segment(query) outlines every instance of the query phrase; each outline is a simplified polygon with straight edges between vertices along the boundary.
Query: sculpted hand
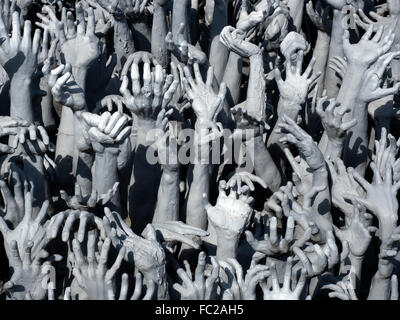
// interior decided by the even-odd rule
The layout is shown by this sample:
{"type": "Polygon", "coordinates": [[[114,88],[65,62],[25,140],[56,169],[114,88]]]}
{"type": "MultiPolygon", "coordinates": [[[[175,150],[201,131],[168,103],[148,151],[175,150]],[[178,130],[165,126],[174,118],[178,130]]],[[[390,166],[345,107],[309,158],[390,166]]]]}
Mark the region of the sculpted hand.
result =
{"type": "Polygon", "coordinates": [[[351,109],[342,107],[335,99],[330,99],[329,102],[327,97],[323,97],[319,99],[316,109],[317,112],[321,118],[322,124],[327,135],[330,140],[342,144],[346,134],[347,130],[348,130],[356,125],[357,121],[356,119],[353,119],[345,123],[344,124],[343,118],[345,114],[351,111],[351,109]],[[326,107],[326,102],[329,104],[326,107]]]}
{"type": "Polygon", "coordinates": [[[105,239],[105,233],[101,219],[93,214],[87,211],[81,210],[68,210],[58,213],[52,217],[49,224],[47,228],[47,237],[50,239],[55,239],[59,234],[61,229],[61,239],[63,242],[67,242],[73,234],[77,231],[76,237],[78,241],[82,243],[84,241],[89,230],[94,229],[100,230],[101,235],[102,239],[105,239]]]}
{"type": "Polygon", "coordinates": [[[239,194],[235,189],[231,189],[226,185],[225,181],[221,181],[219,185],[219,194],[216,205],[214,207],[209,204],[206,205],[207,214],[210,222],[221,236],[224,235],[228,238],[234,238],[240,236],[244,229],[249,223],[250,216],[253,210],[251,206],[255,200],[249,195],[249,189],[247,186],[243,186],[239,194]],[[227,195],[227,191],[229,191],[229,195],[227,195]]]}
{"type": "Polygon", "coordinates": [[[275,72],[275,79],[277,83],[281,97],[281,98],[291,102],[298,105],[305,103],[309,91],[313,86],[321,73],[319,72],[313,75],[312,74],[313,69],[315,62],[314,57],[303,74],[301,74],[302,70],[303,61],[304,55],[303,51],[299,51],[297,55],[296,67],[293,68],[291,60],[286,60],[286,79],[283,81],[281,73],[276,67],[275,72]]]}
{"type": "Polygon", "coordinates": [[[290,61],[291,63],[291,68],[295,67],[297,63],[298,59],[298,55],[300,51],[305,52],[309,47],[309,43],[305,40],[303,36],[296,32],[292,31],[285,37],[280,45],[280,50],[283,55],[284,56],[286,61],[290,61]]]}
{"type": "MultiPolygon", "coordinates": [[[[142,296],[143,288],[146,287],[146,292],[142,299],[143,300],[150,300],[153,298],[155,290],[155,282],[150,282],[148,286],[143,286],[143,277],[141,273],[137,272],[135,276],[135,284],[133,293],[129,300],[139,300],[142,296]]],[[[119,295],[118,300],[128,300],[129,280],[129,275],[125,272],[121,277],[121,282],[120,291],[119,295]]],[[[108,300],[116,300],[116,294],[115,289],[113,285],[113,282],[110,278],[107,282],[107,290],[108,300]]]]}
{"type": "Polygon", "coordinates": [[[326,162],[329,168],[330,173],[332,181],[331,193],[332,195],[332,203],[343,212],[346,218],[345,221],[350,222],[354,212],[353,206],[345,200],[350,196],[364,197],[365,193],[364,191],[356,181],[353,176],[354,168],[346,168],[343,161],[341,159],[337,159],[334,161],[327,160],[326,162]]]}
{"type": "Polygon", "coordinates": [[[191,65],[195,63],[202,65],[207,61],[207,57],[205,53],[200,50],[196,47],[190,44],[186,41],[184,36],[185,24],[181,23],[176,38],[170,31],[167,35],[165,39],[168,50],[172,52],[183,64],[187,65],[191,65]]]}
{"type": "Polygon", "coordinates": [[[15,149],[17,148],[19,144],[23,146],[22,151],[24,155],[32,155],[30,154],[40,155],[44,156],[45,152],[49,151],[54,152],[55,148],[54,144],[50,140],[48,134],[43,126],[36,126],[33,124],[31,124],[27,127],[20,127],[18,133],[10,142],[10,146],[15,149]]]}
{"type": "MultiPolygon", "coordinates": [[[[30,241],[25,242],[23,247],[24,257],[20,255],[17,242],[14,239],[11,243],[10,247],[13,260],[13,267],[14,271],[9,281],[5,283],[4,287],[6,291],[7,298],[13,300],[43,300],[47,293],[47,288],[50,277],[51,262],[47,261],[43,263],[41,259],[47,258],[46,254],[44,255],[33,258],[31,252],[34,243],[30,241]]],[[[57,256],[56,261],[60,261],[62,256],[57,256]]]]}
{"type": "Polygon", "coordinates": [[[75,23],[73,20],[72,12],[67,14],[67,31],[65,31],[63,22],[57,24],[57,35],[61,47],[61,51],[64,57],[65,62],[70,64],[74,68],[80,68],[87,70],[88,66],[100,56],[99,44],[99,40],[95,34],[95,21],[93,9],[89,8],[87,12],[88,15],[87,24],[84,16],[84,11],[80,2],[76,4],[77,27],[75,29],[75,23]],[[86,54],[82,54],[83,51],[86,54]]]}
{"type": "Polygon", "coordinates": [[[369,245],[372,238],[372,234],[376,231],[376,228],[371,226],[372,220],[372,216],[366,213],[360,205],[359,205],[355,199],[353,203],[354,212],[352,217],[348,223],[347,221],[348,227],[340,229],[334,225],[335,234],[341,242],[346,241],[349,245],[350,253],[357,257],[363,257],[369,245]]]}
{"type": "Polygon", "coordinates": [[[128,124],[128,117],[118,112],[114,112],[112,115],[107,111],[100,116],[87,112],[80,113],[78,116],[82,119],[89,128],[87,133],[89,140],[90,140],[95,151],[100,153],[104,152],[107,147],[115,147],[126,139],[130,134],[131,128],[128,124]]]}
{"type": "Polygon", "coordinates": [[[346,29],[343,37],[343,46],[345,55],[350,66],[351,65],[360,66],[363,68],[367,68],[373,63],[380,57],[384,54],[388,52],[392,45],[394,40],[394,35],[393,31],[389,31],[384,37],[383,34],[384,28],[380,27],[374,36],[372,36],[373,30],[372,24],[367,31],[362,37],[358,43],[354,44],[350,44],[349,38],[350,36],[348,29],[347,31],[346,29]]]}
{"type": "Polygon", "coordinates": [[[242,185],[247,185],[250,189],[252,191],[256,190],[255,189],[253,182],[255,182],[262,186],[265,190],[267,187],[266,183],[260,178],[248,172],[244,171],[238,171],[240,172],[235,172],[233,176],[228,180],[227,185],[229,188],[238,190],[239,194],[242,187],[242,185]]]}
{"type": "Polygon", "coordinates": [[[324,242],[330,231],[331,233],[332,226],[331,222],[320,214],[317,209],[313,209],[312,205],[314,197],[320,192],[324,190],[327,186],[318,186],[320,187],[313,186],[306,194],[302,195],[302,199],[301,204],[293,198],[289,188],[284,191],[282,203],[283,212],[286,217],[292,216],[296,223],[301,226],[305,233],[309,232],[308,229],[311,229],[312,239],[318,242],[324,242]]]}
{"type": "Polygon", "coordinates": [[[230,26],[226,26],[221,32],[220,37],[220,42],[225,46],[231,51],[243,57],[250,57],[256,55],[260,55],[262,51],[258,46],[248,41],[244,40],[246,33],[240,29],[236,29],[230,26]]]}
{"type": "Polygon", "coordinates": [[[317,170],[325,166],[325,161],[323,156],[316,143],[309,134],[308,134],[296,124],[297,123],[285,115],[282,118],[282,122],[278,124],[277,133],[286,133],[283,137],[279,139],[279,142],[284,143],[290,142],[298,147],[301,157],[306,161],[308,165],[311,170],[317,170]]]}
{"type": "MultiPolygon", "coordinates": [[[[248,1],[246,0],[242,0],[241,3],[241,7],[238,20],[236,24],[236,28],[246,33],[258,25],[266,19],[268,15],[269,11],[264,8],[257,10],[248,13],[249,10],[248,5],[248,1]]],[[[275,2],[274,7],[278,6],[275,2]]]]}
{"type": "MultiPolygon", "coordinates": [[[[48,84],[51,89],[52,94],[55,100],[65,106],[67,106],[74,111],[82,110],[87,108],[86,103],[85,95],[82,89],[77,84],[71,72],[72,70],[70,64],[63,65],[63,64],[56,68],[51,71],[49,76],[47,80],[48,84]]],[[[47,72],[46,70],[43,70],[43,74],[47,72]]],[[[46,69],[48,67],[45,65],[46,69]]]]}
{"type": "Polygon", "coordinates": [[[195,78],[194,80],[187,66],[184,69],[185,77],[183,80],[184,87],[187,95],[191,103],[199,124],[203,124],[208,127],[215,127],[214,123],[219,113],[222,109],[226,91],[226,83],[221,83],[218,95],[215,93],[212,87],[212,83],[214,75],[212,66],[209,68],[207,74],[206,83],[204,83],[200,72],[199,65],[195,63],[193,66],[195,78]]]}
{"type": "Polygon", "coordinates": [[[368,70],[365,76],[359,95],[359,100],[365,103],[371,102],[375,100],[383,98],[387,96],[392,95],[398,92],[400,87],[400,83],[395,84],[392,88],[381,88],[381,84],[384,72],[394,57],[399,56],[400,52],[393,52],[382,55],[368,70]]]}
{"type": "MultiPolygon", "coordinates": [[[[0,116],[0,137],[9,136],[14,136],[18,134],[19,132],[18,128],[23,127],[28,127],[30,123],[22,119],[14,118],[7,116],[0,116]]],[[[5,144],[0,143],[0,153],[12,153],[14,152],[14,148],[5,144]]]]}
{"type": "Polygon", "coordinates": [[[4,39],[0,45],[0,63],[4,68],[11,79],[18,71],[18,75],[24,79],[30,79],[36,70],[37,66],[37,62],[40,43],[40,30],[35,30],[33,41],[31,37],[32,29],[31,22],[27,20],[24,25],[22,38],[21,36],[19,12],[13,12],[13,25],[11,37],[9,35],[6,31],[3,21],[0,16],[0,37],[4,39]]]}
{"type": "Polygon", "coordinates": [[[395,20],[393,16],[389,15],[390,16],[383,16],[371,10],[368,14],[369,14],[371,18],[370,18],[366,15],[362,9],[358,9],[357,14],[354,14],[354,18],[357,25],[361,27],[365,30],[368,30],[369,26],[372,25],[375,32],[381,27],[387,27],[393,24],[395,20]]]}
{"type": "Polygon", "coordinates": [[[379,140],[375,140],[375,151],[372,157],[382,177],[386,174],[386,167],[389,163],[393,168],[393,182],[398,182],[399,181],[398,177],[398,173],[396,169],[398,168],[400,160],[396,159],[399,149],[398,145],[399,145],[398,141],[394,138],[392,134],[387,134],[386,128],[382,128],[381,134],[381,138],[379,140]]]}
{"type": "Polygon", "coordinates": [[[355,171],[353,171],[353,177],[366,192],[366,197],[354,197],[357,201],[368,209],[382,222],[388,219],[391,221],[397,221],[398,202],[396,196],[400,186],[399,182],[393,184],[392,169],[391,163],[386,163],[385,175],[381,175],[377,167],[375,162],[371,162],[370,166],[375,175],[372,183],[370,183],[361,176],[355,171]]]}
{"type": "Polygon", "coordinates": [[[159,291],[166,290],[165,253],[156,238],[156,234],[154,228],[147,240],[137,235],[127,226],[118,213],[112,212],[107,208],[104,208],[105,216],[103,219],[103,223],[106,234],[111,240],[115,247],[125,247],[125,260],[131,263],[134,263],[136,268],[143,274],[145,282],[147,284],[151,281],[155,282],[158,289],[158,296],[168,293],[159,291]]]}
{"type": "Polygon", "coordinates": [[[205,252],[200,252],[198,259],[198,263],[195,272],[195,276],[194,281],[190,268],[189,264],[185,260],[186,271],[180,267],[177,271],[177,273],[183,284],[173,283],[173,288],[181,294],[181,300],[211,300],[216,299],[219,279],[219,271],[220,267],[217,261],[214,257],[211,257],[212,269],[211,274],[207,277],[205,277],[206,260],[206,256],[205,252]]]}
{"type": "Polygon", "coordinates": [[[312,1],[309,1],[306,5],[306,10],[307,14],[317,29],[323,32],[330,33],[332,28],[332,10],[330,6],[320,0],[318,0],[314,9],[312,1]]]}
{"type": "Polygon", "coordinates": [[[109,290],[112,288],[116,273],[120,267],[122,261],[125,254],[125,248],[121,248],[113,265],[108,269],[107,264],[109,251],[111,243],[110,239],[106,238],[99,248],[99,244],[97,244],[97,248],[98,252],[96,252],[96,235],[93,233],[89,233],[87,245],[87,253],[86,258],[83,254],[80,243],[75,238],[73,241],[73,252],[72,256],[73,264],[73,274],[77,281],[80,287],[84,290],[87,295],[89,300],[107,300],[109,296],[109,290]]]}
{"type": "Polygon", "coordinates": [[[24,251],[27,242],[33,242],[33,244],[29,246],[29,257],[36,259],[44,258],[48,257],[48,253],[44,249],[50,240],[47,236],[47,229],[49,225],[49,221],[45,219],[49,203],[47,199],[43,204],[39,213],[35,219],[32,218],[32,200],[31,193],[27,192],[25,195],[25,215],[21,222],[14,228],[10,229],[7,225],[4,219],[0,216],[0,230],[3,236],[6,253],[9,261],[9,265],[14,267],[19,261],[14,261],[15,257],[13,247],[13,242],[17,245],[20,252],[24,251]]]}
{"type": "Polygon", "coordinates": [[[272,287],[270,290],[265,282],[260,285],[263,291],[264,300],[300,300],[300,296],[303,290],[304,286],[306,282],[306,270],[302,269],[300,277],[295,287],[293,283],[292,267],[293,263],[293,257],[288,257],[286,264],[286,268],[284,276],[283,285],[281,288],[278,279],[277,272],[275,263],[271,264],[270,269],[271,273],[270,276],[272,287]],[[292,291],[291,287],[294,287],[292,291]]]}
{"type": "Polygon", "coordinates": [[[264,265],[257,265],[250,267],[247,271],[245,276],[243,276],[243,269],[237,260],[232,258],[227,260],[227,262],[223,261],[219,261],[221,266],[225,272],[228,279],[228,281],[221,282],[221,287],[224,291],[222,300],[256,300],[256,287],[270,274],[269,267],[264,265]]]}
{"type": "Polygon", "coordinates": [[[271,218],[265,223],[263,240],[256,240],[252,232],[248,230],[246,232],[246,238],[251,247],[258,253],[268,256],[277,256],[285,254],[293,250],[294,247],[302,247],[306,242],[310,240],[311,234],[311,228],[308,228],[301,238],[297,239],[298,240],[294,239],[294,231],[295,225],[293,217],[289,216],[286,223],[286,230],[284,236],[278,234],[277,221],[276,217],[271,218]],[[269,229],[269,232],[265,231],[269,229]]]}
{"type": "Polygon", "coordinates": [[[0,180],[0,186],[1,192],[3,196],[4,205],[4,209],[1,209],[2,213],[2,216],[6,222],[11,224],[14,228],[21,222],[24,217],[25,213],[25,200],[24,198],[29,190],[27,181],[24,173],[15,163],[11,163],[9,172],[8,173],[8,184],[5,180],[0,180]]]}
{"type": "Polygon", "coordinates": [[[166,108],[172,99],[175,92],[178,86],[178,81],[171,75],[165,75],[161,66],[156,64],[155,71],[151,73],[149,61],[144,63],[143,72],[143,85],[141,85],[138,63],[133,62],[131,68],[131,72],[130,74],[132,86],[132,94],[128,88],[129,80],[127,75],[124,75],[120,91],[123,96],[124,103],[131,112],[141,118],[146,119],[155,119],[161,108],[166,108]]]}
{"type": "Polygon", "coordinates": [[[187,225],[180,221],[166,221],[168,222],[156,223],[148,224],[144,230],[143,229],[142,236],[145,238],[149,238],[153,228],[157,233],[157,240],[161,243],[165,242],[170,243],[179,242],[184,243],[192,247],[197,250],[200,249],[200,242],[199,238],[206,237],[209,233],[199,228],[187,225]]]}
{"type": "Polygon", "coordinates": [[[73,196],[69,196],[66,191],[60,190],[61,199],[63,199],[68,207],[73,210],[84,210],[93,209],[97,206],[101,207],[106,205],[114,196],[118,190],[119,182],[116,182],[113,187],[105,194],[98,195],[98,191],[93,188],[91,194],[84,197],[82,194],[80,185],[77,183],[75,183],[75,193],[73,196]]]}
{"type": "Polygon", "coordinates": [[[177,134],[174,129],[172,125],[170,125],[169,118],[173,112],[173,109],[167,110],[163,108],[158,114],[155,126],[155,130],[149,135],[146,136],[150,145],[150,148],[157,152],[158,163],[162,164],[164,169],[171,171],[175,171],[179,169],[178,156],[178,147],[177,134]]]}
{"type": "Polygon", "coordinates": [[[51,35],[56,36],[57,36],[57,26],[61,21],[57,18],[55,13],[50,6],[46,5],[42,7],[42,12],[48,14],[48,16],[46,16],[41,13],[37,13],[37,15],[40,20],[40,21],[35,22],[36,25],[41,28],[48,31],[51,35]]]}
{"type": "Polygon", "coordinates": [[[328,296],[331,298],[337,298],[341,300],[358,300],[358,299],[355,292],[355,287],[350,278],[347,278],[344,280],[339,281],[334,284],[331,284],[325,285],[320,289],[328,289],[332,292],[329,292],[328,296]]]}
{"type": "Polygon", "coordinates": [[[327,270],[333,268],[339,261],[339,256],[338,249],[336,245],[332,234],[332,238],[330,238],[324,248],[322,248],[317,244],[312,245],[305,249],[304,251],[299,248],[295,248],[294,252],[296,255],[296,260],[299,259],[307,273],[307,277],[312,277],[321,274],[327,270]]]}

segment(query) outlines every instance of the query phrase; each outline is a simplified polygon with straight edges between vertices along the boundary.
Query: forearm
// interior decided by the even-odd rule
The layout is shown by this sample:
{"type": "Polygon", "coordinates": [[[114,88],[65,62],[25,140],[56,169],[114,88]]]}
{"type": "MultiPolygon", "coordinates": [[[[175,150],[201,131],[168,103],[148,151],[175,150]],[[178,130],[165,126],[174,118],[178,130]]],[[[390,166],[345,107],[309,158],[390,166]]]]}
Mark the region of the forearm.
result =
{"type": "Polygon", "coordinates": [[[117,62],[116,69],[117,71],[121,71],[125,62],[129,56],[135,52],[134,42],[133,40],[133,36],[127,21],[125,17],[115,18],[114,27],[114,47],[117,58],[117,62]]]}
{"type": "Polygon", "coordinates": [[[350,114],[352,119],[357,119],[357,124],[348,130],[345,145],[343,157],[346,166],[355,168],[358,173],[363,176],[365,172],[368,158],[368,114],[367,107],[364,103],[360,102],[356,102],[352,111],[350,114]]]}
{"type": "Polygon", "coordinates": [[[173,5],[172,26],[172,31],[174,38],[178,36],[178,32],[181,24],[185,24],[184,33],[184,39],[189,43],[191,43],[189,28],[189,12],[191,5],[190,0],[183,0],[179,1],[174,1],[173,5]]]}
{"type": "Polygon", "coordinates": [[[72,65],[72,74],[78,86],[82,89],[85,94],[86,92],[86,83],[87,69],[86,67],[74,66],[73,62],[66,62],[69,63],[72,65]]]}
{"type": "Polygon", "coordinates": [[[28,182],[34,183],[34,187],[32,191],[32,218],[35,219],[39,212],[44,201],[49,199],[48,189],[43,162],[43,155],[31,155],[23,156],[23,170],[28,182]]]}
{"type": "Polygon", "coordinates": [[[350,274],[355,276],[355,290],[358,291],[360,287],[361,279],[362,265],[364,260],[364,256],[356,256],[350,252],[348,258],[344,264],[345,264],[345,266],[341,265],[341,268],[339,273],[340,275],[344,275],[350,273],[350,274]]]}
{"type": "Polygon", "coordinates": [[[51,134],[56,133],[57,127],[56,117],[54,108],[53,104],[53,100],[51,90],[48,85],[46,81],[42,78],[40,81],[40,86],[42,90],[46,92],[46,96],[41,97],[40,99],[40,103],[42,119],[43,124],[47,132],[51,134]]]}
{"type": "Polygon", "coordinates": [[[377,271],[372,280],[372,281],[369,293],[367,300],[389,300],[390,294],[390,277],[384,277],[379,273],[381,272],[377,271]]]}
{"type": "Polygon", "coordinates": [[[324,89],[325,76],[328,59],[330,43],[331,39],[329,34],[325,32],[318,31],[318,33],[314,51],[313,57],[315,57],[314,73],[321,72],[321,76],[317,80],[318,88],[317,97],[321,96],[324,89]]]}
{"type": "Polygon", "coordinates": [[[57,182],[62,186],[68,186],[74,183],[73,178],[73,162],[75,146],[74,131],[74,115],[71,109],[63,105],[62,109],[60,123],[58,130],[56,145],[55,161],[57,166],[56,167],[56,174],[57,182]]]}
{"type": "Polygon", "coordinates": [[[257,176],[261,178],[267,185],[270,190],[274,192],[278,190],[282,183],[282,177],[277,165],[275,163],[265,145],[261,134],[260,136],[255,137],[246,143],[246,153],[251,159],[254,166],[254,170],[257,176]]]}
{"type": "Polygon", "coordinates": [[[331,139],[326,136],[328,135],[323,135],[318,145],[319,148],[325,159],[336,159],[341,158],[343,149],[343,141],[338,139],[331,139]]]}
{"type": "MultiPolygon", "coordinates": [[[[328,61],[334,57],[344,57],[343,42],[343,36],[344,32],[343,23],[343,19],[345,19],[345,15],[339,10],[334,9],[333,18],[331,37],[329,49],[328,61]]],[[[338,92],[338,79],[336,75],[336,72],[327,66],[326,68],[325,81],[325,88],[327,92],[327,96],[330,98],[335,98],[338,92]]]]}
{"type": "Polygon", "coordinates": [[[207,224],[207,215],[204,206],[203,194],[205,194],[208,199],[209,194],[210,176],[210,168],[209,164],[193,164],[192,167],[192,181],[189,187],[189,191],[187,199],[186,214],[186,224],[206,230],[207,224]]]}
{"type": "Polygon", "coordinates": [[[278,103],[277,114],[278,114],[278,118],[276,122],[273,130],[272,130],[267,142],[268,149],[272,146],[277,145],[281,148],[281,143],[280,145],[279,140],[282,136],[281,134],[275,131],[275,129],[279,128],[278,124],[282,123],[282,116],[285,115],[291,119],[297,122],[297,118],[299,113],[301,109],[300,105],[287,100],[281,97],[278,103]]]}
{"type": "Polygon", "coordinates": [[[94,162],[94,154],[91,146],[86,150],[79,150],[78,145],[80,139],[82,135],[82,130],[84,130],[81,126],[79,122],[80,121],[74,113],[73,116],[73,121],[74,133],[73,137],[74,141],[73,150],[73,161],[72,172],[76,178],[76,182],[80,185],[83,197],[92,194],[92,169],[94,162]]]}
{"type": "Polygon", "coordinates": [[[250,57],[250,70],[248,86],[247,93],[246,105],[246,109],[249,115],[258,118],[264,114],[265,103],[266,99],[265,92],[265,80],[262,54],[260,53],[250,57]]]}
{"type": "Polygon", "coordinates": [[[74,161],[74,167],[73,172],[75,173],[76,181],[79,185],[83,196],[89,196],[92,192],[92,173],[91,169],[94,165],[95,157],[92,151],[85,152],[81,152],[76,149],[74,150],[78,154],[74,157],[77,161],[74,161]]]}
{"type": "Polygon", "coordinates": [[[219,84],[222,81],[229,55],[228,49],[221,43],[219,38],[222,30],[228,23],[228,10],[227,6],[224,1],[219,1],[215,3],[213,15],[213,19],[212,23],[210,27],[210,35],[209,60],[210,64],[214,69],[214,74],[219,84]]]}
{"type": "Polygon", "coordinates": [[[32,106],[31,80],[31,78],[27,77],[19,77],[17,74],[12,77],[10,85],[10,97],[11,103],[10,114],[12,117],[16,117],[21,118],[30,122],[34,122],[34,116],[32,106]]]}
{"type": "Polygon", "coordinates": [[[382,214],[377,214],[380,216],[379,221],[379,237],[381,241],[382,244],[387,243],[389,243],[394,230],[397,226],[398,216],[397,218],[397,213],[393,213],[389,215],[388,214],[384,214],[380,213],[382,214]]]}
{"type": "Polygon", "coordinates": [[[153,218],[153,223],[157,223],[169,221],[178,221],[179,219],[179,178],[179,170],[171,170],[164,168],[162,175],[158,192],[157,204],[153,218]]]}
{"type": "Polygon", "coordinates": [[[230,258],[235,259],[237,258],[238,243],[239,243],[240,235],[230,236],[223,234],[223,232],[218,232],[217,235],[217,248],[216,257],[218,261],[226,261],[230,258]]]}
{"type": "MultiPolygon", "coordinates": [[[[112,189],[115,183],[119,182],[117,167],[118,148],[113,146],[111,147],[106,147],[104,152],[96,152],[95,159],[95,163],[93,181],[93,186],[99,195],[107,194],[108,191],[112,189]]],[[[119,210],[116,212],[120,212],[120,200],[119,189],[111,200],[111,202],[113,205],[113,210],[119,210]]]]}
{"type": "Polygon", "coordinates": [[[148,190],[155,190],[159,189],[161,176],[160,166],[151,164],[148,160],[148,156],[147,151],[151,142],[146,138],[146,134],[155,128],[155,122],[151,119],[144,119],[136,118],[137,122],[132,126],[137,128],[131,137],[132,147],[134,150],[132,176],[129,191],[129,213],[131,217],[131,221],[137,221],[131,226],[135,233],[141,233],[148,223],[151,223],[153,218],[157,201],[157,193],[153,192],[148,192],[148,190]]]}
{"type": "Polygon", "coordinates": [[[240,91],[242,76],[242,67],[243,61],[241,56],[233,52],[229,52],[229,57],[225,71],[224,75],[223,82],[225,82],[227,86],[227,92],[225,101],[231,109],[235,105],[239,102],[240,95],[240,91]]]}
{"type": "MultiPolygon", "coordinates": [[[[331,207],[331,197],[329,188],[328,187],[324,190],[323,190],[317,194],[312,205],[316,212],[318,212],[322,217],[320,225],[321,228],[326,231],[332,230],[332,220],[330,211],[331,207]]],[[[320,168],[313,171],[312,186],[314,187],[329,186],[328,176],[328,172],[326,168],[325,161],[320,168]]]]}
{"type": "Polygon", "coordinates": [[[293,23],[296,28],[297,32],[300,32],[301,26],[303,21],[304,1],[305,0],[289,0],[288,2],[288,6],[290,9],[290,13],[293,20],[293,23]]]}
{"type": "Polygon", "coordinates": [[[151,45],[152,53],[156,60],[161,64],[163,68],[167,68],[169,61],[168,49],[167,51],[165,39],[168,32],[167,18],[166,15],[166,8],[160,6],[155,4],[154,9],[151,45]]]}

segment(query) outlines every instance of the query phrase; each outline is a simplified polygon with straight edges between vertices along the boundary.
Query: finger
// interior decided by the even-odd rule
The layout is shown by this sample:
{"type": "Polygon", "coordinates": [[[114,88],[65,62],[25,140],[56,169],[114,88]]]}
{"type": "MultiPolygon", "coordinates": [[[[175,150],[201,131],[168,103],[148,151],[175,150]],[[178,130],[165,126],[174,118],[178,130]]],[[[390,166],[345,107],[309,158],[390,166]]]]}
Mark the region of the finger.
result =
{"type": "Polygon", "coordinates": [[[32,263],[32,259],[31,254],[32,248],[34,244],[33,241],[27,241],[24,245],[24,252],[23,265],[26,266],[30,266],[32,263]]]}
{"type": "Polygon", "coordinates": [[[274,291],[280,291],[280,286],[279,284],[277,272],[275,263],[272,263],[270,269],[271,273],[271,277],[272,287],[274,291]]]}
{"type": "Polygon", "coordinates": [[[22,267],[22,261],[19,252],[17,242],[14,240],[12,240],[10,246],[11,255],[12,259],[12,263],[14,267],[19,268],[17,267],[22,267]]]}
{"type": "Polygon", "coordinates": [[[124,273],[121,278],[121,288],[119,298],[119,300],[127,300],[127,296],[129,287],[128,280],[129,282],[129,277],[127,273],[124,273]]]}
{"type": "Polygon", "coordinates": [[[298,298],[303,290],[304,286],[306,282],[306,276],[307,272],[304,268],[303,270],[302,268],[300,278],[298,282],[294,291],[294,293],[298,298]]]}
{"type": "Polygon", "coordinates": [[[289,291],[291,290],[290,286],[291,282],[292,270],[293,259],[292,257],[288,257],[286,264],[285,272],[284,277],[283,288],[285,291],[289,291]]]}
{"type": "Polygon", "coordinates": [[[135,285],[134,292],[131,298],[131,300],[139,300],[140,297],[142,293],[142,278],[143,278],[141,273],[139,272],[138,272],[135,277],[135,285]]]}
{"type": "Polygon", "coordinates": [[[198,257],[198,263],[195,272],[195,280],[198,281],[202,281],[203,278],[204,280],[204,274],[206,263],[206,256],[205,252],[201,251],[198,257]]]}
{"type": "Polygon", "coordinates": [[[109,279],[112,279],[116,273],[119,269],[122,261],[125,255],[126,250],[125,247],[122,247],[119,251],[118,255],[114,263],[107,273],[107,275],[109,279]]]}
{"type": "Polygon", "coordinates": [[[299,258],[303,265],[309,276],[312,276],[313,274],[314,273],[310,262],[302,250],[297,247],[296,246],[293,250],[294,252],[299,258]]]}
{"type": "Polygon", "coordinates": [[[65,222],[64,227],[62,231],[62,241],[66,242],[69,238],[72,230],[72,227],[75,221],[77,220],[79,212],[77,211],[72,211],[68,217],[65,222]]]}

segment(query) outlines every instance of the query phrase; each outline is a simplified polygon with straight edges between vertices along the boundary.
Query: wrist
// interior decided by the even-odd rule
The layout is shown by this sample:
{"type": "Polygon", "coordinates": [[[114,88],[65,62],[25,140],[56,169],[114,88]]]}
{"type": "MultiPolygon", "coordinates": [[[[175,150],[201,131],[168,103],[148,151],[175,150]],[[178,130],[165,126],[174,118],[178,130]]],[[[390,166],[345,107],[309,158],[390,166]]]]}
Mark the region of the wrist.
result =
{"type": "Polygon", "coordinates": [[[379,231],[382,244],[387,243],[387,242],[391,237],[393,231],[397,226],[397,221],[398,219],[396,215],[398,213],[392,213],[389,215],[385,214],[384,218],[383,216],[382,218],[383,214],[378,212],[379,220],[379,231]]]}
{"type": "Polygon", "coordinates": [[[87,66],[74,66],[73,63],[69,62],[67,62],[71,64],[72,68],[72,72],[74,79],[80,88],[85,92],[86,84],[86,78],[87,70],[87,66]]]}
{"type": "Polygon", "coordinates": [[[366,254],[358,255],[356,255],[351,252],[349,254],[349,258],[352,263],[353,266],[353,262],[357,264],[362,263],[364,259],[364,255],[366,254]]]}
{"type": "MultiPolygon", "coordinates": [[[[20,90],[21,88],[19,86],[30,86],[32,82],[32,77],[27,75],[19,74],[18,72],[16,73],[15,73],[11,79],[11,84],[18,83],[18,87],[17,89],[20,90]]],[[[12,90],[12,84],[10,90],[12,90]]]]}
{"type": "Polygon", "coordinates": [[[219,261],[223,261],[229,258],[231,258],[236,259],[238,244],[240,236],[241,235],[231,231],[216,229],[218,230],[217,237],[217,251],[216,256],[219,261]]]}
{"type": "Polygon", "coordinates": [[[108,158],[117,157],[119,151],[118,146],[114,145],[106,145],[95,142],[96,143],[92,143],[93,147],[94,152],[95,151],[97,157],[97,154],[99,158],[108,157],[108,158]]]}
{"type": "Polygon", "coordinates": [[[156,121],[154,119],[142,118],[138,117],[136,114],[132,113],[132,117],[134,120],[134,126],[132,127],[136,128],[133,132],[132,130],[132,135],[135,136],[136,144],[136,146],[142,145],[144,146],[148,146],[154,142],[149,138],[148,139],[148,134],[152,132],[155,128],[156,121]]]}
{"type": "Polygon", "coordinates": [[[326,152],[325,157],[325,159],[327,155],[330,156],[331,159],[335,159],[336,157],[340,157],[342,153],[344,141],[344,138],[340,138],[336,137],[333,138],[328,136],[328,143],[326,152]]]}
{"type": "Polygon", "coordinates": [[[278,113],[279,118],[280,117],[285,114],[287,116],[291,119],[295,121],[297,120],[297,117],[301,109],[302,109],[300,104],[294,101],[290,100],[290,98],[281,96],[279,100],[277,113],[278,113]]]}

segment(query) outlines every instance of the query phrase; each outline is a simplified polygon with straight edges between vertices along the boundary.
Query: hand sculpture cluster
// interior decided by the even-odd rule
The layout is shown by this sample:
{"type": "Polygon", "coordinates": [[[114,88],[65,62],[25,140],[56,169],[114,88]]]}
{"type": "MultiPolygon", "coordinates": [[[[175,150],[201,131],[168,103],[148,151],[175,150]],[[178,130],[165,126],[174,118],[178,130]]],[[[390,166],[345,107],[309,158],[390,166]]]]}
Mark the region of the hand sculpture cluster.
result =
{"type": "Polygon", "coordinates": [[[0,0],[0,190],[0,229],[4,250],[0,255],[1,264],[7,264],[10,272],[0,273],[0,298],[15,300],[115,300],[169,299],[214,300],[398,299],[400,224],[398,226],[400,177],[400,93],[400,28],[400,4],[394,0],[375,1],[376,6],[364,6],[364,1],[326,0],[307,1],[251,0],[196,1],[184,0],[123,0],[36,1],[0,0]],[[346,5],[354,7],[354,26],[334,18],[346,5]]]}

